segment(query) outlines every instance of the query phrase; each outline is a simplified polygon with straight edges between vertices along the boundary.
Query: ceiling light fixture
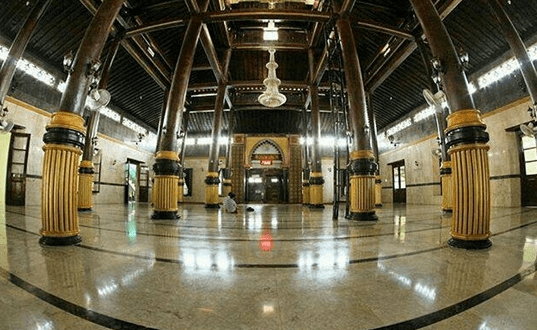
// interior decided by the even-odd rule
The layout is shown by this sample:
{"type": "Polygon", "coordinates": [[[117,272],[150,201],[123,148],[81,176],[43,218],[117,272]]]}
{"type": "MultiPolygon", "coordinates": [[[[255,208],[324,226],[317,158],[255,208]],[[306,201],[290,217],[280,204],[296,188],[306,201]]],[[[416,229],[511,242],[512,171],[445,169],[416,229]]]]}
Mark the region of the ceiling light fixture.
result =
{"type": "Polygon", "coordinates": [[[264,28],[263,39],[266,41],[277,41],[279,37],[278,33],[278,29],[275,26],[275,22],[272,20],[271,19],[268,23],[268,24],[267,28],[264,28]]]}
{"type": "Polygon", "coordinates": [[[281,83],[280,79],[276,78],[276,69],[278,65],[275,61],[275,49],[272,47],[269,48],[270,57],[269,61],[266,65],[268,72],[268,77],[264,79],[263,83],[267,88],[265,92],[258,97],[258,102],[267,107],[275,108],[280,106],[286,102],[286,96],[279,92],[278,88],[281,83]]]}

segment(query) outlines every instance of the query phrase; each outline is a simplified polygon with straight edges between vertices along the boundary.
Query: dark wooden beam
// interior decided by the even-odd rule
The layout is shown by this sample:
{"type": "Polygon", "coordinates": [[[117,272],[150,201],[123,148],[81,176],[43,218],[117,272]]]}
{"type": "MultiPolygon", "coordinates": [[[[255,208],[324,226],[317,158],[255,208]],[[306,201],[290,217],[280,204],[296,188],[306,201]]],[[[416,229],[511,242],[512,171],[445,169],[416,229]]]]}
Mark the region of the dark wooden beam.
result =
{"type": "Polygon", "coordinates": [[[305,10],[268,10],[264,9],[258,10],[259,9],[251,10],[253,9],[244,10],[241,9],[237,10],[230,10],[215,12],[211,12],[204,14],[204,19],[206,23],[225,21],[255,20],[257,21],[269,19],[276,20],[276,19],[283,20],[306,21],[310,21],[325,22],[329,20],[331,16],[331,14],[323,12],[316,12],[305,10]]]}
{"type": "MultiPolygon", "coordinates": [[[[392,48],[399,49],[402,45],[404,48],[398,51],[394,51],[398,54],[393,54],[384,61],[376,71],[376,75],[368,76],[365,83],[367,91],[373,91],[384,82],[386,78],[398,68],[412,53],[417,47],[415,40],[410,42],[407,40],[401,40],[392,48]]],[[[464,0],[447,0],[438,10],[441,18],[444,19],[464,0]]]]}

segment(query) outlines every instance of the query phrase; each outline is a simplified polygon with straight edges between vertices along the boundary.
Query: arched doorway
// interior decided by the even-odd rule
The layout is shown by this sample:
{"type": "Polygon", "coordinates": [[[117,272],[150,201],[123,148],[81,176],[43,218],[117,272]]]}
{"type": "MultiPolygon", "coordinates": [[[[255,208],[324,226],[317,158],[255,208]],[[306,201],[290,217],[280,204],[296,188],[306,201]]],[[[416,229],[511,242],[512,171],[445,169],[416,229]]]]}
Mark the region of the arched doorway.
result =
{"type": "Polygon", "coordinates": [[[282,167],[283,160],[283,153],[278,144],[271,140],[262,140],[255,145],[250,155],[250,162],[251,166],[246,172],[246,202],[273,203],[281,203],[287,201],[287,170],[282,167]]]}

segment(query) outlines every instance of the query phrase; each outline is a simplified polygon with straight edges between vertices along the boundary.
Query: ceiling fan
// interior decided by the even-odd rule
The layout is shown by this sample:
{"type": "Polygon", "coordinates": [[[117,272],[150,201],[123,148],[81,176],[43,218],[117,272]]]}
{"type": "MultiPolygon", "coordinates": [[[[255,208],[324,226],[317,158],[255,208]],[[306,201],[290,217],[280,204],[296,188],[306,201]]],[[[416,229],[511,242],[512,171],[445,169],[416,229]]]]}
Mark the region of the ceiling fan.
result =
{"type": "Polygon", "coordinates": [[[519,127],[523,134],[527,137],[533,138],[535,137],[535,133],[537,133],[537,131],[535,127],[534,128],[534,123],[533,121],[526,124],[521,124],[519,127]]]}

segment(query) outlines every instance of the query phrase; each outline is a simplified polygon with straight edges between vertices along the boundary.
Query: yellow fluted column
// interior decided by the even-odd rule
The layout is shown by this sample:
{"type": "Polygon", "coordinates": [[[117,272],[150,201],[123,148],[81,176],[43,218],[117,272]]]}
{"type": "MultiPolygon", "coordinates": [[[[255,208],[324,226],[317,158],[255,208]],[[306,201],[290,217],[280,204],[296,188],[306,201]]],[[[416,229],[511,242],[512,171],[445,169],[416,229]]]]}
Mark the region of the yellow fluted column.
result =
{"type": "Polygon", "coordinates": [[[219,201],[218,188],[220,181],[218,172],[208,172],[205,181],[206,185],[205,190],[205,202],[206,200],[205,208],[219,208],[219,201]]]}
{"type": "Polygon", "coordinates": [[[93,183],[94,169],[92,161],[85,160],[80,163],[79,174],[78,200],[78,211],[88,211],[92,209],[93,206],[92,199],[93,183]]]}
{"type": "Polygon", "coordinates": [[[232,192],[232,183],[231,179],[224,179],[223,182],[223,196],[228,196],[229,193],[232,192]]]}
{"type": "Polygon", "coordinates": [[[310,186],[309,181],[305,180],[302,183],[303,202],[303,205],[308,206],[310,202],[310,186]]]}
{"type": "Polygon", "coordinates": [[[380,176],[378,174],[375,178],[375,206],[380,207],[382,206],[382,181],[380,176]]]}
{"type": "Polygon", "coordinates": [[[490,233],[490,179],[488,153],[489,148],[487,144],[489,137],[485,130],[486,126],[482,120],[479,111],[471,109],[458,111],[448,116],[448,126],[446,130],[448,150],[452,160],[453,208],[453,213],[450,233],[452,237],[448,242],[450,246],[472,249],[479,249],[491,247],[491,243],[489,239],[490,233]]]}
{"type": "Polygon", "coordinates": [[[80,243],[78,216],[78,165],[84,142],[84,121],[81,116],[68,112],[58,112],[52,115],[51,122],[46,128],[47,132],[43,139],[45,143],[43,147],[44,152],[43,165],[42,196],[42,205],[41,209],[42,223],[40,243],[46,245],[71,245],[80,243]]]}
{"type": "Polygon", "coordinates": [[[379,219],[375,213],[375,173],[378,167],[374,160],[374,156],[372,150],[358,150],[351,153],[349,168],[350,180],[350,188],[349,192],[350,208],[348,219],[370,221],[379,219]]]}
{"type": "Polygon", "coordinates": [[[153,190],[153,210],[152,219],[177,219],[180,217],[177,214],[178,208],[177,204],[179,185],[179,175],[180,169],[178,153],[171,151],[159,151],[156,155],[156,161],[153,167],[155,172],[153,190]]]}
{"type": "Polygon", "coordinates": [[[309,208],[324,208],[323,199],[323,188],[324,180],[321,172],[311,172],[309,180],[309,208]]]}
{"type": "Polygon", "coordinates": [[[452,212],[453,208],[453,196],[452,173],[452,168],[451,161],[443,161],[440,169],[442,192],[442,210],[448,212],[452,212]]]}

